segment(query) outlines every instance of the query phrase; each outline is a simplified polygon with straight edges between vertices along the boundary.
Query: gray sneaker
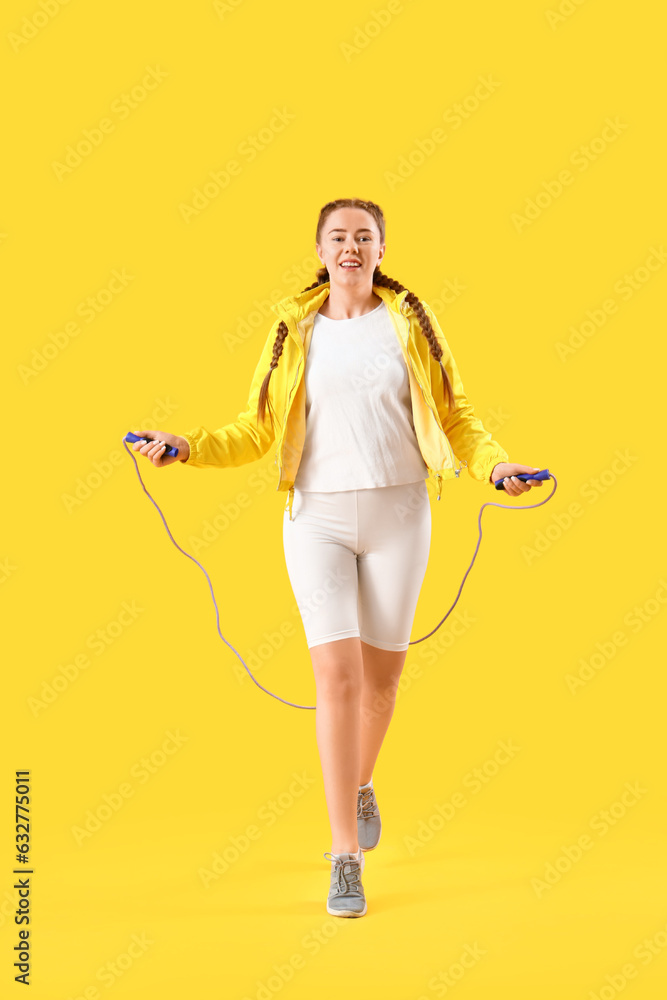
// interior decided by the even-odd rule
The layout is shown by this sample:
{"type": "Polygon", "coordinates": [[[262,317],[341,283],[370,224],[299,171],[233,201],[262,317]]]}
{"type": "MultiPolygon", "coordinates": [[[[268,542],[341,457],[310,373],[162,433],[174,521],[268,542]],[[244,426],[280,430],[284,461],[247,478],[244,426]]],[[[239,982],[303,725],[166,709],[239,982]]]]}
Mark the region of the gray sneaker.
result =
{"type": "Polygon", "coordinates": [[[368,851],[374,849],[378,844],[381,833],[381,820],[373,786],[371,788],[358,791],[357,810],[358,840],[361,851],[368,851]]]}
{"type": "Polygon", "coordinates": [[[343,917],[359,917],[367,913],[367,904],[361,879],[361,875],[364,865],[364,858],[352,853],[342,853],[337,856],[327,851],[323,856],[331,860],[331,875],[330,888],[327,900],[327,912],[332,915],[343,917]]]}

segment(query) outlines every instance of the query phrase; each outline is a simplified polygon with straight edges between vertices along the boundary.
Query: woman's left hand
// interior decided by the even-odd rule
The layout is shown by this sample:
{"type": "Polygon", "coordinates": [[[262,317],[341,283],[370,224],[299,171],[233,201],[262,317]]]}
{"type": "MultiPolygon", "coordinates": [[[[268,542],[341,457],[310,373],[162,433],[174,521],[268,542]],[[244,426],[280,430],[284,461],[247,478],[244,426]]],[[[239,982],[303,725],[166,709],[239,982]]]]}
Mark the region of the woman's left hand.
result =
{"type": "Polygon", "coordinates": [[[542,480],[529,480],[525,482],[515,478],[517,474],[524,474],[540,471],[538,467],[534,467],[522,465],[506,463],[499,463],[494,466],[491,475],[491,482],[495,483],[501,479],[505,479],[504,486],[505,492],[512,496],[518,496],[522,493],[530,490],[532,486],[542,487],[542,480]]]}

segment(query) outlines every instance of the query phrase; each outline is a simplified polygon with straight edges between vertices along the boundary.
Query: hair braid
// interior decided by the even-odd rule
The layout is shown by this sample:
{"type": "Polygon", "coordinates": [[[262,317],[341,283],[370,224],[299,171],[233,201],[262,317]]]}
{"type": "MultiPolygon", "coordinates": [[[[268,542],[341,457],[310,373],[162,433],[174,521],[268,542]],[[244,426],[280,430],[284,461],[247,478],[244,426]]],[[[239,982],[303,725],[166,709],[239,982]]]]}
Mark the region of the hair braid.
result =
{"type": "MultiPolygon", "coordinates": [[[[448,408],[453,405],[453,390],[446,371],[442,364],[443,351],[434,331],[430,320],[419,298],[413,292],[407,291],[406,300],[416,315],[422,332],[428,341],[431,355],[438,363],[442,374],[448,408]]],[[[401,285],[398,281],[389,277],[376,268],[373,278],[373,283],[382,287],[387,287],[398,293],[405,290],[405,286],[401,285]]]]}
{"type": "MultiPolygon", "coordinates": [[[[262,422],[265,418],[267,402],[270,405],[268,394],[269,383],[272,371],[277,367],[279,359],[282,353],[284,341],[288,333],[288,328],[284,320],[281,321],[277,329],[277,333],[273,348],[273,352],[271,364],[268,372],[263,381],[260,391],[258,402],[258,420],[262,422]]],[[[318,271],[318,277],[316,281],[305,289],[303,289],[303,292],[311,290],[320,285],[326,283],[329,279],[328,271],[325,266],[318,271]]]]}
{"type": "MultiPolygon", "coordinates": [[[[442,364],[443,352],[428,316],[419,298],[409,290],[405,299],[417,317],[422,332],[428,341],[431,355],[438,363],[441,370],[448,407],[453,405],[453,390],[446,371],[442,364]]],[[[316,242],[318,242],[322,227],[328,215],[337,209],[350,207],[363,209],[373,216],[380,233],[380,241],[384,243],[385,233],[385,221],[381,208],[376,203],[359,199],[339,199],[327,203],[320,211],[316,232],[316,242]]],[[[268,399],[268,390],[271,373],[277,366],[282,353],[284,341],[289,329],[282,319],[277,330],[270,367],[261,386],[258,403],[258,421],[264,421],[268,399]]],[[[406,290],[405,286],[384,274],[377,266],[373,276],[373,284],[388,288],[398,293],[406,290]]],[[[317,271],[317,279],[301,293],[309,291],[329,281],[330,277],[327,268],[324,266],[317,271]]]]}
{"type": "Polygon", "coordinates": [[[278,327],[276,338],[274,342],[272,357],[269,370],[263,381],[260,390],[258,404],[258,420],[264,422],[267,403],[270,405],[270,401],[268,395],[269,382],[273,369],[277,367],[279,359],[282,354],[284,341],[288,333],[288,327],[284,320],[281,320],[278,327]]]}

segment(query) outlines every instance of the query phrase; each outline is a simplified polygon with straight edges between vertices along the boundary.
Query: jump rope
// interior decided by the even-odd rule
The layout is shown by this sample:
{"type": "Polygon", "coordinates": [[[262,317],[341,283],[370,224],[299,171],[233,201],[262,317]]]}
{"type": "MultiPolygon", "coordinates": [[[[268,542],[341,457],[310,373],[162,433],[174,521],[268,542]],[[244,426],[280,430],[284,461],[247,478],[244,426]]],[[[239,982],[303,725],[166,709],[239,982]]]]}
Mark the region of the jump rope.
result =
{"type": "MultiPolygon", "coordinates": [[[[254,676],[241,656],[222,634],[220,626],[220,614],[212,583],[208,573],[202,564],[193,556],[182,548],[174,539],[162,510],[144,484],[134,452],[128,446],[127,442],[134,443],[141,441],[148,444],[148,440],[129,432],[123,439],[123,445],[132,459],[142,489],[158,512],[170,539],[176,548],[185,556],[196,564],[203,573],[208,583],[216,615],[216,626],[219,637],[232,651],[237,657],[254,683],[264,692],[287,705],[301,709],[314,710],[316,706],[307,706],[294,703],[277,695],[261,685],[254,676]]],[[[464,575],[454,602],[445,615],[432,631],[419,639],[410,641],[409,645],[418,644],[433,635],[443,624],[452,612],[460,597],[465,583],[477,556],[482,537],[482,529],[481,522],[484,509],[490,506],[498,507],[505,510],[525,510],[537,508],[548,502],[557,490],[557,479],[547,468],[536,473],[521,474],[514,477],[522,481],[553,479],[554,485],[550,494],[543,500],[538,503],[516,507],[487,501],[481,506],[478,517],[478,538],[472,559],[464,575]]],[[[179,450],[173,447],[166,447],[164,455],[175,457],[179,450]]],[[[496,490],[503,489],[503,478],[495,483],[496,490]]]]}

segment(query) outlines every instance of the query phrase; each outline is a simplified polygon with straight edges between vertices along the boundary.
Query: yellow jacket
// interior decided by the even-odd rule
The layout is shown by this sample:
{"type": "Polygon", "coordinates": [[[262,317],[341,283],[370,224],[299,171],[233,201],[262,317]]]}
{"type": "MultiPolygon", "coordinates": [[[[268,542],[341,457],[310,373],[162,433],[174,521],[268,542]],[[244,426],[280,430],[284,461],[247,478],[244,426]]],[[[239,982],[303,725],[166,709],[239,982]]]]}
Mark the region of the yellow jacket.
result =
{"type": "MultiPolygon", "coordinates": [[[[271,328],[253,376],[246,409],[232,422],[213,432],[200,426],[183,435],[190,445],[190,455],[185,464],[197,467],[235,467],[260,459],[276,440],[275,462],[279,470],[278,491],[289,492],[290,518],[296,477],[306,433],[304,368],[316,313],[329,295],[330,286],[328,282],[308,291],[287,297],[271,306],[277,317],[271,328]],[[257,405],[261,384],[269,368],[278,325],[282,318],[289,329],[278,365],[271,375],[266,418],[260,425],[257,419],[257,405]]],[[[508,454],[483,426],[467,399],[456,364],[435,316],[427,303],[422,302],[443,351],[442,363],[452,384],[455,402],[452,411],[447,407],[440,367],[433,358],[416,316],[405,301],[407,291],[398,292],[373,284],[373,292],[385,301],[406,361],[409,378],[413,419],[417,440],[430,477],[435,479],[440,500],[443,479],[458,477],[464,465],[474,480],[491,483],[490,475],[495,464],[508,461],[508,454]],[[456,455],[462,461],[455,469],[456,455]]]]}

